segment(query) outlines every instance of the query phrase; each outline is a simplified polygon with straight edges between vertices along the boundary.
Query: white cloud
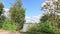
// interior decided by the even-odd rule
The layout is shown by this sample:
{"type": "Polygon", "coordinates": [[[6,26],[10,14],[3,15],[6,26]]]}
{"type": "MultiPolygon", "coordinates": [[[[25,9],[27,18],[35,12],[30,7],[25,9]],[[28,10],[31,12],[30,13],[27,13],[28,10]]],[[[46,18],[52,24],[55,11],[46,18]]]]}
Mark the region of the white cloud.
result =
{"type": "Polygon", "coordinates": [[[5,11],[9,11],[9,9],[8,8],[4,8],[5,11]]]}
{"type": "Polygon", "coordinates": [[[35,22],[38,23],[40,18],[41,18],[42,14],[38,14],[40,15],[29,17],[24,18],[26,19],[26,23],[32,22],[31,23],[33,22],[34,24],[35,22]]]}
{"type": "Polygon", "coordinates": [[[4,8],[5,13],[3,14],[6,15],[7,18],[9,14],[9,9],[4,8]]]}

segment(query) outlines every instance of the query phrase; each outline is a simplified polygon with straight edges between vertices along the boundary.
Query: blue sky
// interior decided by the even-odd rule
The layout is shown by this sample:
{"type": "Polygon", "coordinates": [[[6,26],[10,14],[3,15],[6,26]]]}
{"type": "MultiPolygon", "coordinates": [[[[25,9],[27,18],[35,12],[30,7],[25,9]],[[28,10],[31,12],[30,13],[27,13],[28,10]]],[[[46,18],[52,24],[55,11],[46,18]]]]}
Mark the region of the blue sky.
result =
{"type": "MultiPolygon", "coordinates": [[[[36,16],[43,13],[43,12],[44,11],[40,10],[42,3],[46,0],[22,0],[22,2],[25,9],[26,7],[26,14],[25,12],[26,16],[33,17],[31,16],[36,16]]],[[[13,2],[14,4],[15,0],[0,0],[0,1],[4,3],[5,8],[8,8],[8,10],[11,6],[13,2]]]]}

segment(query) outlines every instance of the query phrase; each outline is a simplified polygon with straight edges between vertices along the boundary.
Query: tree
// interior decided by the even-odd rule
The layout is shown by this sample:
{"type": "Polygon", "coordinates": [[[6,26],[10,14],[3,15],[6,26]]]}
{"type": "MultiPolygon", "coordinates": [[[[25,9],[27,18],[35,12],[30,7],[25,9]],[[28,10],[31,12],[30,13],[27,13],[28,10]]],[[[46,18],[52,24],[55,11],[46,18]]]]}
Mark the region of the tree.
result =
{"type": "Polygon", "coordinates": [[[0,2],[0,28],[2,28],[3,23],[5,20],[4,11],[3,10],[4,6],[2,2],[0,2]]]}
{"type": "Polygon", "coordinates": [[[55,21],[58,22],[58,19],[59,17],[58,17],[59,16],[58,13],[60,12],[59,0],[50,0],[50,1],[47,0],[47,1],[44,2],[44,4],[43,3],[42,10],[46,11],[47,13],[50,14],[50,17],[49,18],[51,18],[50,21],[55,21]],[[53,19],[54,16],[54,19],[53,19]],[[53,15],[54,14],[54,15],[53,15]],[[58,15],[58,16],[57,15],[58,15]]]}
{"type": "Polygon", "coordinates": [[[16,1],[13,6],[13,8],[12,6],[10,10],[11,16],[11,20],[15,22],[18,26],[17,25],[17,30],[21,30],[22,29],[25,22],[25,10],[22,6],[22,4],[21,0],[16,0],[16,1]]]}
{"type": "Polygon", "coordinates": [[[0,21],[1,19],[1,14],[2,16],[4,6],[3,3],[0,2],[0,21]]]}
{"type": "Polygon", "coordinates": [[[56,34],[60,34],[60,28],[56,27],[59,25],[60,17],[58,14],[60,12],[59,1],[51,0],[47,2],[46,1],[42,8],[43,10],[47,11],[48,15],[47,14],[43,16],[42,15],[41,21],[44,22],[42,25],[40,23],[41,26],[40,27],[41,29],[40,30],[44,32],[48,32],[46,33],[50,32],[51,33],[52,32],[56,34]],[[48,23],[47,21],[48,19],[48,23]],[[45,24],[45,25],[44,26],[44,24],[45,24]],[[51,30],[51,28],[52,28],[52,29],[51,30]],[[49,31],[49,29],[50,29],[50,30],[49,31]]]}
{"type": "Polygon", "coordinates": [[[58,24],[59,20],[60,20],[60,16],[59,15],[52,14],[53,16],[51,17],[51,14],[43,14],[43,16],[41,17],[40,22],[44,23],[45,22],[47,21],[57,22],[58,24]],[[51,17],[51,18],[50,17],[51,17]]]}
{"type": "Polygon", "coordinates": [[[56,1],[58,2],[54,2],[54,4],[55,6],[54,5],[55,11],[55,12],[60,13],[60,0],[56,1]]]}
{"type": "Polygon", "coordinates": [[[4,6],[3,3],[0,2],[0,17],[2,15],[4,6]]]}

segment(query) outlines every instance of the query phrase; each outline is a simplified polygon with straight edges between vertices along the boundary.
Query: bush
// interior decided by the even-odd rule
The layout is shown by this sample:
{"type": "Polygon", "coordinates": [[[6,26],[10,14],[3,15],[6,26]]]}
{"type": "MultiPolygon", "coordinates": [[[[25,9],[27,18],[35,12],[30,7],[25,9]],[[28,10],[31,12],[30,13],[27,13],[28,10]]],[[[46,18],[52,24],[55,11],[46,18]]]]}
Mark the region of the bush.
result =
{"type": "Polygon", "coordinates": [[[31,34],[40,34],[39,26],[40,28],[39,24],[30,24],[28,27],[27,33],[28,32],[31,34]]]}
{"type": "Polygon", "coordinates": [[[38,25],[32,26],[29,28],[27,32],[31,32],[33,34],[37,34],[37,32],[40,32],[42,34],[60,34],[60,29],[58,29],[57,25],[59,24],[55,22],[50,22],[48,21],[44,23],[40,23],[38,27],[38,25]]]}
{"type": "Polygon", "coordinates": [[[7,30],[16,31],[17,26],[16,25],[14,22],[9,22],[5,21],[2,26],[2,29],[7,30]]]}
{"type": "Polygon", "coordinates": [[[53,26],[52,22],[46,22],[44,23],[40,23],[40,29],[39,27],[40,31],[41,32],[51,34],[51,33],[54,34],[53,29],[54,26],[53,26]]]}

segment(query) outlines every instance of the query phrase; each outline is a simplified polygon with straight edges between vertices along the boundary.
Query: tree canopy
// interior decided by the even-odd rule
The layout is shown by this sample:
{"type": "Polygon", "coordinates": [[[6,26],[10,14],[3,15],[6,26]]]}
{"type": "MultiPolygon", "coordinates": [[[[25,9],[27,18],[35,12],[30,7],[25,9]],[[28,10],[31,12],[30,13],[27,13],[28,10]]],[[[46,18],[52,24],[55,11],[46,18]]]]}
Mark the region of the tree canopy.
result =
{"type": "Polygon", "coordinates": [[[12,21],[16,22],[18,26],[17,25],[17,30],[21,30],[22,29],[25,22],[25,10],[22,6],[22,4],[21,0],[16,0],[16,1],[13,6],[12,8],[11,6],[10,12],[12,21]]]}

